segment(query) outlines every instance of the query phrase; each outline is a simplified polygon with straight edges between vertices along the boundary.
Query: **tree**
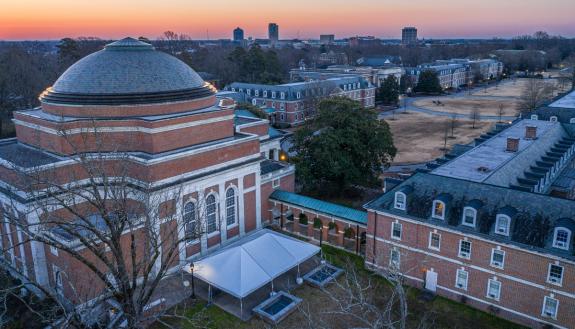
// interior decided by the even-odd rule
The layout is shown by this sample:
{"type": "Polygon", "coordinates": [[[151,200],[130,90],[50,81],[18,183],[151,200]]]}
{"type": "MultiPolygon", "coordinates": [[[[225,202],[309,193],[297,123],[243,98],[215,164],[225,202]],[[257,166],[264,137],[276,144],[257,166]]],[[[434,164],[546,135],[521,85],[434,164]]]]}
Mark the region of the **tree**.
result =
{"type": "Polygon", "coordinates": [[[442,88],[440,84],[437,72],[430,70],[425,70],[420,73],[418,82],[414,90],[415,92],[432,93],[442,93],[442,88]]]}
{"type": "Polygon", "coordinates": [[[479,121],[481,116],[479,107],[475,106],[472,109],[471,113],[470,111],[469,117],[472,122],[472,129],[475,129],[477,121],[479,121]]]}
{"type": "Polygon", "coordinates": [[[501,123],[502,121],[502,117],[504,116],[505,112],[503,105],[504,104],[500,104],[498,110],[498,122],[501,123]]]}
{"type": "Polygon", "coordinates": [[[400,79],[399,88],[401,94],[404,94],[411,90],[413,87],[412,81],[411,80],[407,75],[403,74],[400,79]]]}
{"type": "MultiPolygon", "coordinates": [[[[34,283],[29,284],[54,300],[59,301],[63,315],[63,327],[81,326],[82,316],[100,308],[109,309],[108,303],[113,302],[117,307],[121,321],[126,321],[126,328],[141,328],[157,317],[145,311],[150,302],[158,298],[160,282],[180,260],[180,252],[187,241],[197,239],[203,234],[205,209],[201,202],[202,191],[191,191],[198,195],[198,202],[192,210],[180,205],[179,200],[183,200],[182,187],[178,186],[169,189],[157,190],[134,179],[133,162],[129,153],[97,150],[91,153],[81,153],[83,142],[105,141],[107,137],[94,126],[91,132],[82,133],[80,140],[70,138],[64,130],[59,132],[74,149],[73,169],[63,171],[53,167],[28,170],[12,169],[17,175],[16,184],[28,199],[32,200],[25,209],[17,207],[18,202],[15,198],[9,210],[5,207],[1,222],[5,227],[12,227],[28,239],[24,243],[35,243],[56,252],[60,257],[69,261],[61,263],[74,269],[64,267],[53,273],[62,283],[54,288],[34,283]],[[81,308],[73,306],[79,304],[89,305],[81,308]],[[73,184],[80,181],[85,183],[73,184]]],[[[12,268],[25,276],[21,269],[12,268]]]]}
{"type": "Polygon", "coordinates": [[[395,76],[389,75],[383,82],[377,91],[376,99],[384,104],[389,105],[397,105],[399,98],[399,94],[400,90],[399,84],[395,76]]]}
{"type": "Polygon", "coordinates": [[[529,114],[539,107],[546,101],[553,97],[553,87],[548,83],[543,80],[539,79],[529,79],[522,93],[519,106],[520,113],[523,115],[527,115],[529,114]]]}
{"type": "Polygon", "coordinates": [[[340,193],[352,185],[373,185],[378,179],[383,167],[388,166],[396,153],[389,127],[385,121],[379,121],[375,111],[362,108],[358,102],[342,97],[334,97],[320,101],[318,115],[313,119],[307,121],[303,128],[295,133],[293,149],[297,154],[294,160],[297,167],[296,173],[305,190],[324,191],[330,193],[340,193]]]}

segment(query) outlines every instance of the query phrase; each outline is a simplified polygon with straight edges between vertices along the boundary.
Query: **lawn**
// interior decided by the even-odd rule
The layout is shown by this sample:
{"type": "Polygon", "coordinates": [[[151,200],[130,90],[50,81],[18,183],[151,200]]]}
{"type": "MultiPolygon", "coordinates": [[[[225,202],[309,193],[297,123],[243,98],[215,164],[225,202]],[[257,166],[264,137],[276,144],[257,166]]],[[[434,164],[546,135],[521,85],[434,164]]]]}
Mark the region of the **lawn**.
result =
{"type": "MultiPolygon", "coordinates": [[[[416,112],[402,112],[395,115],[395,120],[388,118],[385,119],[389,125],[393,136],[393,140],[398,152],[394,160],[394,164],[418,163],[429,161],[444,155],[445,132],[447,127],[449,136],[451,133],[451,119],[448,117],[433,116],[416,112]]],[[[457,119],[454,131],[454,138],[447,138],[447,148],[449,149],[455,144],[466,144],[470,142],[475,138],[492,129],[494,122],[482,121],[475,124],[476,129],[472,129],[472,121],[465,119],[457,119]]]]}
{"type": "MultiPolygon", "coordinates": [[[[474,309],[462,304],[437,296],[430,303],[419,300],[420,290],[413,288],[406,287],[407,303],[408,307],[407,328],[416,327],[421,321],[424,314],[429,328],[461,328],[472,329],[493,328],[518,329],[523,327],[474,309]]],[[[195,323],[172,319],[168,321],[171,325],[182,328],[194,328],[203,327],[213,329],[223,329],[266,328],[271,327],[256,317],[247,322],[242,322],[213,305],[206,308],[205,302],[199,301],[187,306],[185,305],[179,307],[175,312],[196,319],[195,323]]],[[[312,316],[317,316],[335,310],[336,303],[326,293],[319,289],[304,285],[291,292],[304,300],[299,309],[280,323],[279,328],[301,328],[308,327],[308,317],[305,313],[311,312],[312,316]]],[[[333,264],[340,267],[353,266],[361,281],[371,277],[372,285],[370,291],[374,297],[374,303],[383,307],[391,291],[391,284],[381,277],[375,275],[364,267],[362,258],[342,250],[324,245],[322,249],[324,257],[333,264]]],[[[329,315],[327,318],[329,322],[328,328],[347,328],[358,326],[358,322],[344,316],[335,316],[329,315]]],[[[338,296],[340,285],[333,284],[328,286],[327,291],[333,296],[338,296]]],[[[156,323],[151,327],[156,329],[165,328],[162,324],[156,323]]],[[[337,281],[341,284],[345,280],[345,276],[341,276],[337,281]]]]}
{"type": "Polygon", "coordinates": [[[452,98],[438,97],[437,99],[431,98],[415,101],[413,105],[435,111],[460,114],[469,115],[475,110],[479,111],[480,115],[498,116],[500,107],[503,111],[502,116],[516,116],[518,113],[518,101],[507,99],[489,99],[478,97],[466,97],[462,98],[452,98]],[[440,100],[440,105],[432,102],[440,100]]]}

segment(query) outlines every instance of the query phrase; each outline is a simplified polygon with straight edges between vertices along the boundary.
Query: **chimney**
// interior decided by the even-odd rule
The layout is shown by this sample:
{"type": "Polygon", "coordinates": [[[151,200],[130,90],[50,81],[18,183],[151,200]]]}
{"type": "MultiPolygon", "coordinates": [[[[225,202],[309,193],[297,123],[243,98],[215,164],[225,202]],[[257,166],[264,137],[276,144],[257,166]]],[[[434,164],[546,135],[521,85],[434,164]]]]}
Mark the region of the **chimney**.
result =
{"type": "Polygon", "coordinates": [[[525,139],[528,140],[533,140],[537,138],[537,127],[535,126],[526,126],[525,129],[525,139]]]}
{"type": "Polygon", "coordinates": [[[512,137],[508,137],[507,140],[507,146],[506,151],[509,152],[517,152],[519,148],[519,143],[520,139],[518,138],[512,137]]]}

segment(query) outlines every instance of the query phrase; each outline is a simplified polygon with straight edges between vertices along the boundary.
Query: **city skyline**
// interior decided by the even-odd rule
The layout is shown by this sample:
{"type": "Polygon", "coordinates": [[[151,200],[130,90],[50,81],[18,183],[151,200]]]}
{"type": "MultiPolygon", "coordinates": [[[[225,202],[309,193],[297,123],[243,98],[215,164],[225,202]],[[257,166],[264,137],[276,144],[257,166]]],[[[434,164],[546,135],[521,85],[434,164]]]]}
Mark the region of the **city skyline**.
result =
{"type": "Polygon", "coordinates": [[[137,2],[130,0],[120,3],[109,0],[102,0],[96,5],[76,2],[71,0],[53,0],[48,7],[36,0],[26,2],[5,4],[0,14],[0,40],[34,40],[59,39],[65,37],[94,36],[106,39],[117,39],[127,35],[142,36],[155,39],[167,30],[189,35],[192,39],[212,39],[231,38],[233,29],[238,26],[244,29],[246,37],[266,38],[268,23],[275,22],[281,27],[280,39],[318,39],[320,34],[335,34],[337,39],[359,35],[371,35],[381,38],[400,39],[403,26],[417,26],[420,38],[487,38],[496,37],[507,38],[543,30],[553,35],[575,36],[575,27],[571,22],[570,14],[575,11],[575,3],[567,0],[556,0],[544,3],[533,0],[523,1],[515,0],[500,2],[489,0],[474,4],[474,11],[470,12],[466,3],[448,0],[430,4],[423,0],[412,1],[408,4],[385,1],[360,0],[350,7],[345,2],[323,0],[312,3],[297,0],[284,4],[264,2],[260,0],[247,0],[240,5],[229,1],[217,3],[191,3],[180,0],[171,1],[169,6],[147,0],[137,2]],[[330,7],[329,15],[325,15],[325,5],[330,7]]]}

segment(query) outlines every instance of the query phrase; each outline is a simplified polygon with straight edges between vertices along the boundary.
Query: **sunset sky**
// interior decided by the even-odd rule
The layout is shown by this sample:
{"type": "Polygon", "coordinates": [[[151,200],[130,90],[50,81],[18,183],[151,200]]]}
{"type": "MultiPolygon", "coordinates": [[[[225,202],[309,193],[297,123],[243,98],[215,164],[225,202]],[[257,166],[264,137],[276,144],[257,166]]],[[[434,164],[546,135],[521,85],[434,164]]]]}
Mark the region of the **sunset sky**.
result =
{"type": "Polygon", "coordinates": [[[396,38],[400,36],[401,27],[414,25],[419,29],[419,36],[424,38],[487,37],[510,37],[522,34],[531,34],[539,29],[554,34],[575,37],[575,0],[411,0],[407,1],[369,0],[244,0],[240,1],[220,0],[64,0],[42,1],[38,0],[2,0],[0,7],[0,40],[45,39],[59,39],[63,37],[94,36],[111,39],[127,36],[155,38],[167,30],[188,34],[193,38],[205,38],[208,30],[210,39],[231,38],[232,29],[239,25],[244,29],[246,37],[267,37],[267,22],[277,22],[280,27],[280,38],[308,38],[318,38],[319,34],[336,34],[336,38],[358,35],[372,35],[383,38],[396,38]]]}

